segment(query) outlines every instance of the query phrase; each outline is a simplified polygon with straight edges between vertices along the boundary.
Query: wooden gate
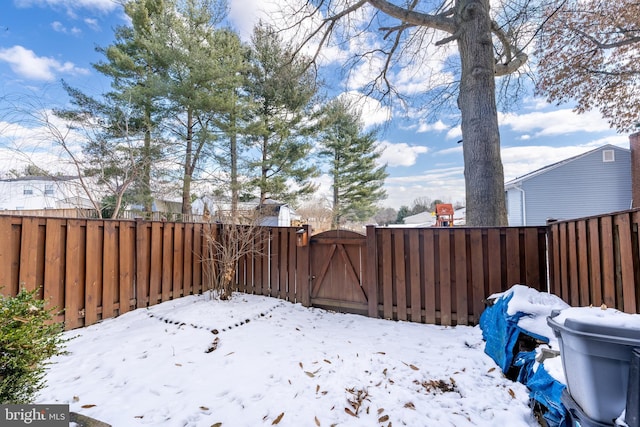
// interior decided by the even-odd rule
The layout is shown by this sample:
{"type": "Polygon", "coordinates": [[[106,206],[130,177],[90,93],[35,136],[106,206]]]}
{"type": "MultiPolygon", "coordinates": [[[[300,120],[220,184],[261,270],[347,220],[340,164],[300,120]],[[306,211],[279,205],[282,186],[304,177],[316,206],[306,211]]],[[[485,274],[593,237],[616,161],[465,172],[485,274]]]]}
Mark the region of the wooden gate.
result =
{"type": "Polygon", "coordinates": [[[366,315],[368,311],[368,302],[367,291],[363,281],[366,270],[366,236],[355,232],[343,230],[332,230],[310,237],[310,278],[311,288],[310,301],[312,306],[343,312],[362,314],[366,315]]]}

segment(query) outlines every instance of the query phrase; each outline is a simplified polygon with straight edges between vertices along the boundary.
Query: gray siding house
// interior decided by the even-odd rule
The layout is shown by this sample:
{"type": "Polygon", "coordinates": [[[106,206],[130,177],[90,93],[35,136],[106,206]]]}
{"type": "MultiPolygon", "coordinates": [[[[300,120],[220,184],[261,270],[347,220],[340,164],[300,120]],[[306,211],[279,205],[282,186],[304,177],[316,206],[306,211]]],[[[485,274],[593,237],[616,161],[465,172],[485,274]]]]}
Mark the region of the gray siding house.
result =
{"type": "Polygon", "coordinates": [[[545,167],[505,183],[508,220],[510,226],[522,226],[545,225],[548,219],[571,219],[630,209],[632,196],[631,181],[631,150],[611,145],[606,145],[596,149],[545,167]]]}

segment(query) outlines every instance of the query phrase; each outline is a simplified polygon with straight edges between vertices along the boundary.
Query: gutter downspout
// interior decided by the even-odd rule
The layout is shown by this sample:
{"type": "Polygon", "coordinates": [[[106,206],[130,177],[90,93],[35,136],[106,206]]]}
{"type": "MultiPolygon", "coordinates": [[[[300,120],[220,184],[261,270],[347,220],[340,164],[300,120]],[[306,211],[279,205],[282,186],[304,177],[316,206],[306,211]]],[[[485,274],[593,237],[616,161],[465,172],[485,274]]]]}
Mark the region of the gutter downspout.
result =
{"type": "Polygon", "coordinates": [[[525,191],[519,186],[515,187],[514,188],[519,191],[520,191],[522,196],[521,199],[521,208],[522,214],[523,226],[527,226],[526,213],[526,202],[525,191]]]}

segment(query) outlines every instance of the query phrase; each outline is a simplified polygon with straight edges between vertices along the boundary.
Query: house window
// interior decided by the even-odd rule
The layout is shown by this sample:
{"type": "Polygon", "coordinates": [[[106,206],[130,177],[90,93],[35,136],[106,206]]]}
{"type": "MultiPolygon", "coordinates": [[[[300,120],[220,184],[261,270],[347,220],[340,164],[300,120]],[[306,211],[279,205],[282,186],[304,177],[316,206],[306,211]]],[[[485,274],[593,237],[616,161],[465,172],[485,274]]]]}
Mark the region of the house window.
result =
{"type": "Polygon", "coordinates": [[[33,194],[33,190],[32,188],[28,186],[24,186],[23,189],[23,195],[31,195],[33,194]]]}
{"type": "Polygon", "coordinates": [[[615,151],[613,150],[603,150],[602,155],[603,153],[603,162],[614,162],[615,160],[615,151]]]}
{"type": "Polygon", "coordinates": [[[53,195],[54,193],[54,188],[53,184],[46,184],[44,194],[47,195],[53,195]]]}

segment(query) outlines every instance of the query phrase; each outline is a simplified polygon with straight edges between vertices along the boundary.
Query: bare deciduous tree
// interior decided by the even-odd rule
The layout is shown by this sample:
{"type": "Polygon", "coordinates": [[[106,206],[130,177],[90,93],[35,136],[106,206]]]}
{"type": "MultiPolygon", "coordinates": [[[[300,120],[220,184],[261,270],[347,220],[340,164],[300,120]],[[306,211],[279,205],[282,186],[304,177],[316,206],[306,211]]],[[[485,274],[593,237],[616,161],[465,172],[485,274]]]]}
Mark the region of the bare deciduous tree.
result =
{"type": "MultiPolygon", "coordinates": [[[[137,177],[141,167],[136,154],[138,141],[131,137],[128,132],[128,118],[126,114],[116,114],[112,111],[113,115],[108,119],[98,111],[105,106],[86,97],[87,103],[77,110],[52,110],[45,107],[36,97],[21,96],[14,99],[4,98],[7,110],[3,115],[11,114],[11,121],[21,124],[22,128],[12,133],[10,129],[4,129],[0,134],[2,138],[9,140],[24,139],[24,134],[28,131],[30,142],[35,147],[31,150],[45,150],[50,151],[57,148],[58,153],[49,153],[59,156],[57,167],[61,167],[61,162],[67,162],[66,167],[73,169],[76,174],[83,192],[97,213],[102,219],[102,199],[108,197],[114,201],[109,210],[111,219],[118,217],[124,194],[137,177]],[[112,132],[117,129],[117,138],[112,132]]],[[[16,146],[15,152],[42,170],[50,167],[28,158],[25,147],[16,146]]]]}
{"type": "Polygon", "coordinates": [[[432,84],[420,91],[438,102],[453,97],[457,99],[462,130],[467,213],[467,224],[477,226],[507,225],[507,221],[496,102],[496,78],[517,73],[529,59],[523,48],[531,36],[531,20],[537,10],[529,0],[507,0],[492,2],[485,0],[460,0],[430,1],[410,0],[399,2],[383,0],[318,0],[308,2],[297,9],[296,29],[299,34],[306,32],[305,45],[318,44],[315,59],[319,59],[323,47],[335,47],[362,34],[370,35],[374,29],[379,31],[379,37],[367,46],[362,46],[353,59],[363,65],[359,70],[377,68],[377,74],[366,87],[368,94],[376,92],[384,97],[398,93],[395,85],[404,67],[417,74],[423,72],[429,61],[449,62],[459,60],[459,72],[448,82],[437,84],[436,77],[432,77],[432,84]],[[448,49],[454,42],[456,47],[438,58],[437,49],[448,49]],[[451,91],[457,88],[457,97],[451,91]]]}
{"type": "Polygon", "coordinates": [[[238,282],[238,270],[243,259],[251,260],[255,257],[261,257],[265,253],[264,248],[268,243],[269,235],[268,228],[260,226],[261,216],[258,210],[233,213],[239,220],[239,224],[231,221],[221,221],[212,223],[205,234],[206,252],[203,257],[206,285],[216,298],[226,301],[232,297],[233,290],[237,288],[238,282]]]}

